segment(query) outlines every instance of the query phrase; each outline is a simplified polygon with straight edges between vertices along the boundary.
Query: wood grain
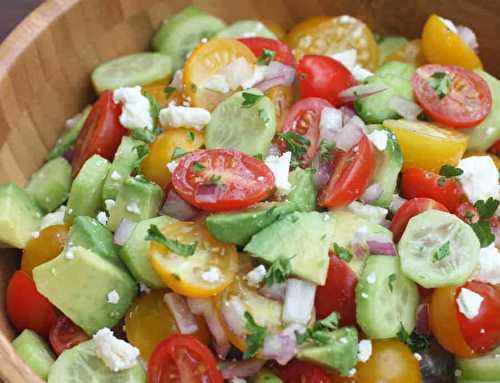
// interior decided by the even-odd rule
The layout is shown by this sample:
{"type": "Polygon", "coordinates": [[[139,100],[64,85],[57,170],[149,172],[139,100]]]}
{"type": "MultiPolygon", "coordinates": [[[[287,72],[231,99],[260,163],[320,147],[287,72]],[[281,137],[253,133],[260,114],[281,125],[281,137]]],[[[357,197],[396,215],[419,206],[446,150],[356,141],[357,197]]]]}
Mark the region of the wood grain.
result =
{"type": "MultiPolygon", "coordinates": [[[[500,66],[495,64],[500,56],[500,46],[497,40],[497,32],[500,28],[500,2],[487,0],[416,0],[409,2],[394,0],[308,0],[306,6],[303,0],[201,0],[197,1],[173,0],[48,0],[26,19],[0,46],[0,183],[11,181],[23,186],[29,177],[43,162],[47,152],[63,129],[64,121],[94,99],[89,80],[89,73],[99,63],[120,55],[147,49],[151,35],[162,19],[191,3],[222,18],[228,22],[244,18],[271,19],[287,28],[299,20],[307,17],[325,14],[330,15],[351,14],[365,20],[375,31],[386,34],[401,34],[410,37],[417,37],[424,21],[432,13],[436,13],[472,27],[478,34],[482,55],[488,71],[500,76],[500,66]]],[[[7,383],[40,382],[15,355],[8,341],[14,334],[3,311],[0,315],[0,375],[7,383]]],[[[2,250],[0,257],[0,303],[4,308],[3,302],[6,282],[18,263],[16,252],[2,250]]]]}

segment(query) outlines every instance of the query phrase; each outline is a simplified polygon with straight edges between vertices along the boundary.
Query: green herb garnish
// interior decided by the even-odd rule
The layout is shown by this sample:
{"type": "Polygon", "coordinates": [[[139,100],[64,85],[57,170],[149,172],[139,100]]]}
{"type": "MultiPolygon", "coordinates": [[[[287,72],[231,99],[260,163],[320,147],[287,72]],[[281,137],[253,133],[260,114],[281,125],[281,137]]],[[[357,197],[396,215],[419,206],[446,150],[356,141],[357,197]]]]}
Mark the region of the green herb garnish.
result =
{"type": "Polygon", "coordinates": [[[259,114],[259,118],[266,124],[270,121],[270,119],[266,111],[262,109],[259,109],[258,114],[259,114]]]}
{"type": "Polygon", "coordinates": [[[265,97],[261,94],[258,94],[246,92],[244,92],[243,91],[242,96],[244,100],[242,104],[242,107],[245,108],[249,108],[255,105],[257,101],[263,97],[265,97]]]}
{"type": "Polygon", "coordinates": [[[442,260],[450,255],[450,241],[447,241],[439,247],[435,252],[434,250],[432,262],[438,262],[442,260]]]}
{"type": "Polygon", "coordinates": [[[167,248],[174,253],[183,257],[187,257],[192,256],[195,252],[197,246],[197,242],[193,242],[192,244],[182,244],[177,240],[173,240],[169,239],[164,236],[156,225],[152,224],[149,228],[145,240],[150,241],[154,241],[159,243],[167,248]]]}
{"type": "Polygon", "coordinates": [[[455,167],[451,165],[445,164],[440,169],[440,170],[439,174],[447,178],[451,178],[459,176],[463,174],[463,170],[459,168],[455,167]]]}
{"type": "Polygon", "coordinates": [[[247,332],[246,339],[246,349],[243,355],[243,359],[249,359],[254,357],[261,348],[267,335],[267,331],[266,327],[260,326],[257,324],[251,314],[247,311],[244,315],[246,321],[245,328],[247,332]]]}
{"type": "Polygon", "coordinates": [[[145,157],[149,154],[149,148],[147,144],[143,144],[134,147],[134,150],[136,150],[138,157],[134,165],[134,169],[137,171],[145,157]]]}
{"type": "Polygon", "coordinates": [[[143,129],[135,128],[137,129],[132,129],[132,138],[146,142],[150,143],[154,141],[155,137],[155,136],[154,132],[145,128],[143,129]]]}
{"type": "Polygon", "coordinates": [[[474,206],[477,210],[480,217],[480,219],[482,219],[486,220],[491,218],[495,213],[498,208],[500,201],[491,197],[486,200],[487,201],[482,200],[478,200],[474,205],[474,206]]]}
{"type": "Polygon", "coordinates": [[[423,335],[419,335],[414,331],[410,334],[407,332],[402,323],[400,323],[400,329],[397,334],[398,338],[403,342],[409,346],[413,353],[418,352],[424,352],[430,349],[430,345],[429,338],[423,335]]]}
{"type": "Polygon", "coordinates": [[[394,288],[394,284],[397,278],[397,275],[393,273],[394,274],[390,274],[388,278],[388,286],[390,291],[393,292],[394,288]]]}
{"type": "Polygon", "coordinates": [[[192,131],[188,131],[190,132],[187,132],[187,137],[190,141],[194,141],[195,139],[195,135],[192,131]]]}
{"type": "Polygon", "coordinates": [[[312,327],[305,330],[305,332],[300,332],[296,331],[296,338],[299,345],[309,340],[311,340],[318,344],[323,345],[327,344],[331,342],[331,336],[332,332],[338,328],[339,322],[339,316],[336,312],[332,312],[331,314],[322,320],[316,321],[312,327]]]}
{"type": "Polygon", "coordinates": [[[486,220],[479,220],[479,221],[470,225],[479,240],[481,248],[487,247],[495,241],[495,236],[492,232],[489,222],[486,220]]]}
{"type": "Polygon", "coordinates": [[[281,139],[285,142],[287,150],[291,152],[292,156],[292,161],[291,159],[292,166],[298,166],[306,153],[310,145],[310,140],[303,136],[292,131],[289,131],[280,135],[281,139]]]}
{"type": "Polygon", "coordinates": [[[336,243],[334,243],[334,249],[336,256],[345,261],[346,262],[350,262],[353,256],[347,249],[341,246],[336,243]]]}
{"type": "Polygon", "coordinates": [[[447,73],[443,72],[435,72],[430,76],[428,80],[430,85],[436,92],[439,98],[442,99],[450,93],[452,86],[452,81],[450,77],[447,73]]]}
{"type": "Polygon", "coordinates": [[[164,88],[164,92],[167,98],[170,97],[171,94],[177,90],[177,88],[172,86],[167,86],[164,88]]]}
{"type": "Polygon", "coordinates": [[[211,175],[208,180],[208,184],[211,185],[218,185],[216,186],[222,185],[222,179],[221,175],[211,175]]]}
{"type": "Polygon", "coordinates": [[[193,161],[192,169],[194,173],[199,173],[203,171],[206,167],[200,163],[196,161],[194,163],[193,161]]]}
{"type": "Polygon", "coordinates": [[[175,147],[174,151],[171,157],[171,161],[183,156],[187,153],[187,151],[179,147],[175,147]]]}
{"type": "Polygon", "coordinates": [[[330,144],[323,140],[321,140],[320,145],[320,159],[323,161],[329,161],[336,147],[335,143],[330,144]]]}
{"type": "Polygon", "coordinates": [[[272,50],[265,48],[264,48],[260,57],[258,58],[257,63],[259,65],[267,65],[275,58],[276,54],[276,52],[272,50]]]}
{"type": "Polygon", "coordinates": [[[274,261],[269,268],[266,273],[263,280],[266,285],[270,287],[275,283],[280,283],[285,282],[287,278],[291,272],[291,264],[290,262],[293,257],[289,258],[280,257],[274,261]]]}

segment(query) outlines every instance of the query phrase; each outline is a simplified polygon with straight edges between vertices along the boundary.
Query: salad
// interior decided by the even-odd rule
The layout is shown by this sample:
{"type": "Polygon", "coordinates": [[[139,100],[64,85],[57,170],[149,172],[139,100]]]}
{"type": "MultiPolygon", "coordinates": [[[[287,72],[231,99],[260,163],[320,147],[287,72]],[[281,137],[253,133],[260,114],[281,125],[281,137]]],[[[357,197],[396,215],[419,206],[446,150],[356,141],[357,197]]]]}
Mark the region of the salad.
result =
{"type": "Polygon", "coordinates": [[[17,353],[37,375],[50,383],[121,382],[252,383],[381,383],[500,382],[500,243],[499,208],[500,82],[482,68],[475,32],[436,15],[429,16],[418,39],[375,35],[364,22],[350,16],[320,16],[300,22],[287,33],[275,23],[245,20],[230,25],[192,6],[165,20],[152,39],[153,51],[127,55],[99,65],[91,75],[97,101],[66,122],[67,129],[24,189],[10,183],[0,186],[0,243],[22,250],[20,268],[10,278],[6,295],[7,315],[20,333],[13,343],[17,353]]]}

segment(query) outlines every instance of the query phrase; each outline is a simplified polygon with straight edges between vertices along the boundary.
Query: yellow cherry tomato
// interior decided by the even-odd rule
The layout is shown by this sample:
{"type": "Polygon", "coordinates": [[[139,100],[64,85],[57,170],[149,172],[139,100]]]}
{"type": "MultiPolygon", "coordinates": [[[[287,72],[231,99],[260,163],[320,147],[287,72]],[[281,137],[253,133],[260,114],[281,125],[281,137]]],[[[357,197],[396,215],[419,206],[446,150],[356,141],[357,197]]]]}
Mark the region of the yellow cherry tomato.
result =
{"type": "MultiPolygon", "coordinates": [[[[163,299],[166,290],[153,290],[147,294],[137,297],[132,304],[125,316],[125,329],[128,341],[140,350],[141,356],[143,359],[147,360],[157,345],[164,339],[173,334],[180,333],[174,317],[165,303],[163,299]]],[[[210,336],[205,322],[203,318],[198,316],[196,318],[198,326],[198,331],[190,335],[195,337],[203,343],[208,344],[210,340],[210,336]]]]}
{"type": "Polygon", "coordinates": [[[403,169],[416,167],[435,172],[439,172],[441,166],[445,164],[456,165],[463,155],[467,145],[467,137],[462,133],[456,130],[443,128],[435,124],[417,121],[397,120],[387,120],[382,124],[394,133],[400,146],[403,157],[403,169]]]}
{"type": "Polygon", "coordinates": [[[69,225],[52,225],[40,231],[38,236],[30,239],[23,252],[20,269],[31,275],[33,269],[39,265],[49,261],[59,255],[63,251],[69,230],[69,225]]]}
{"type": "Polygon", "coordinates": [[[278,39],[282,40],[284,39],[286,35],[286,31],[277,23],[271,20],[264,20],[263,23],[267,29],[274,33],[278,39]]]}
{"type": "Polygon", "coordinates": [[[142,162],[141,167],[142,172],[146,178],[158,184],[163,188],[167,187],[171,179],[171,174],[166,165],[172,161],[176,148],[189,152],[200,148],[204,143],[203,134],[195,130],[182,128],[175,129],[168,129],[163,133],[159,135],[151,145],[150,150],[142,162]]]}
{"type": "Polygon", "coordinates": [[[161,107],[167,106],[168,101],[167,92],[166,94],[165,89],[170,82],[170,75],[169,77],[144,86],[142,88],[143,93],[146,93],[150,95],[158,102],[161,107]]]}
{"type": "Polygon", "coordinates": [[[409,63],[414,65],[418,67],[425,64],[425,58],[422,51],[421,41],[419,38],[414,40],[410,41],[394,51],[392,54],[388,55],[384,61],[386,63],[392,61],[399,61],[409,63]]]}
{"type": "Polygon", "coordinates": [[[253,66],[256,62],[256,57],[246,45],[236,40],[215,38],[208,41],[207,43],[201,44],[194,50],[186,62],[184,68],[183,76],[184,92],[193,106],[202,107],[209,110],[213,110],[218,103],[228,96],[230,92],[226,93],[222,93],[209,90],[203,87],[205,83],[209,78],[218,73],[227,65],[239,58],[243,58],[253,66]]]}
{"type": "Polygon", "coordinates": [[[289,45],[293,50],[298,61],[303,55],[312,54],[328,55],[341,52],[350,49],[355,49],[357,52],[357,62],[364,67],[370,70],[374,70],[378,64],[378,46],[372,33],[366,24],[355,18],[350,16],[340,16],[338,17],[330,18],[326,20],[322,18],[315,18],[311,20],[307,20],[293,28],[287,39],[289,45]]]}
{"type": "Polygon", "coordinates": [[[457,33],[449,30],[439,16],[435,15],[431,15],[423,27],[422,36],[422,50],[427,62],[434,64],[455,65],[469,69],[482,68],[482,63],[472,48],[471,48],[461,39],[457,33]]]}
{"type": "Polygon", "coordinates": [[[206,226],[191,222],[179,222],[165,226],[162,232],[166,238],[184,244],[195,246],[194,254],[186,256],[180,255],[157,242],[152,241],[150,247],[150,257],[153,267],[167,286],[179,294],[190,297],[211,297],[221,292],[232,282],[238,269],[238,254],[235,246],[218,241],[210,234],[206,226]]]}
{"type": "Polygon", "coordinates": [[[277,133],[281,132],[283,128],[283,122],[288,110],[292,105],[294,101],[293,92],[292,87],[288,86],[279,85],[271,88],[266,91],[265,95],[270,98],[275,108],[276,118],[276,129],[277,133]]]}

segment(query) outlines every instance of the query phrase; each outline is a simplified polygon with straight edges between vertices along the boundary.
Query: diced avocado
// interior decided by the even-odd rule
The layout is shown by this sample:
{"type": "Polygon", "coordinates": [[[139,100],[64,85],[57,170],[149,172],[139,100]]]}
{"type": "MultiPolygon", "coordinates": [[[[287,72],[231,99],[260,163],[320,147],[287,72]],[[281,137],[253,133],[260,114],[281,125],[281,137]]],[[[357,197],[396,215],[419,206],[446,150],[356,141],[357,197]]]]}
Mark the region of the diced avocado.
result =
{"type": "Polygon", "coordinates": [[[268,369],[263,369],[257,374],[253,377],[250,380],[251,383],[282,383],[282,380],[276,375],[268,369]]]}
{"type": "Polygon", "coordinates": [[[19,356],[32,370],[37,375],[44,380],[48,378],[49,371],[55,360],[55,357],[46,341],[33,331],[26,329],[17,337],[12,341],[12,345],[19,356]]]}
{"type": "Polygon", "coordinates": [[[154,224],[161,230],[168,224],[176,222],[176,220],[167,216],[162,216],[142,221],[137,224],[128,240],[120,251],[120,257],[136,280],[142,282],[151,288],[164,288],[165,286],[151,265],[149,258],[149,252],[150,242],[145,240],[150,225],[154,224]]]}
{"type": "Polygon", "coordinates": [[[5,246],[23,249],[28,241],[32,236],[32,232],[39,230],[42,217],[42,211],[25,190],[20,188],[13,183],[8,183],[0,186],[0,242],[5,246]]]}
{"type": "Polygon", "coordinates": [[[38,291],[75,323],[83,329],[87,334],[93,334],[103,327],[111,328],[117,324],[126,312],[137,292],[137,285],[135,281],[127,272],[100,256],[89,250],[82,247],[72,247],[72,258],[67,258],[66,253],[61,254],[52,260],[36,267],[33,271],[33,277],[38,291]],[[108,294],[112,292],[116,292],[119,298],[117,302],[108,302],[108,294]]]}
{"type": "Polygon", "coordinates": [[[137,147],[144,144],[143,142],[133,139],[127,136],[124,136],[119,147],[118,148],[103,187],[103,200],[111,199],[115,200],[119,190],[125,179],[131,175],[137,163],[138,159],[137,147]]]}
{"type": "Polygon", "coordinates": [[[71,189],[66,211],[65,222],[71,224],[76,216],[86,216],[95,217],[99,211],[102,204],[102,189],[107,175],[109,171],[110,165],[109,161],[98,155],[92,155],[84,164],[78,175],[73,182],[71,189]]]}
{"type": "Polygon", "coordinates": [[[38,171],[33,174],[26,188],[26,190],[31,196],[45,212],[51,212],[64,203],[68,197],[71,188],[72,178],[71,174],[72,170],[70,163],[65,159],[61,157],[57,157],[44,164],[38,171]]]}
{"type": "Polygon", "coordinates": [[[342,375],[348,375],[349,371],[354,368],[357,362],[358,342],[358,337],[357,330],[353,327],[344,327],[332,332],[331,339],[326,345],[307,345],[298,351],[297,359],[315,363],[336,371],[342,375]]]}
{"type": "Polygon", "coordinates": [[[294,275],[322,286],[326,280],[326,276],[329,263],[328,252],[334,237],[335,219],[327,213],[309,212],[295,212],[278,220],[266,228],[254,235],[244,250],[254,256],[270,263],[280,258],[285,258],[290,260],[291,271],[294,275]]]}
{"type": "Polygon", "coordinates": [[[65,252],[69,246],[70,247],[78,246],[90,250],[96,254],[101,256],[116,265],[123,268],[124,266],[119,256],[113,243],[113,236],[109,229],[104,226],[94,219],[90,217],[80,216],[75,219],[69,232],[69,236],[67,242],[65,252]]]}
{"type": "Polygon", "coordinates": [[[314,182],[314,171],[311,169],[303,169],[299,167],[289,174],[289,181],[292,187],[292,189],[287,197],[287,201],[295,204],[298,211],[306,212],[315,210],[316,206],[317,193],[317,189],[314,182]]]}
{"type": "Polygon", "coordinates": [[[401,47],[409,41],[403,37],[387,36],[389,37],[381,37],[378,42],[379,60],[379,65],[382,65],[387,57],[393,53],[396,50],[401,47]]]}
{"type": "Polygon", "coordinates": [[[122,219],[127,219],[133,222],[139,222],[156,216],[161,206],[163,200],[164,194],[163,190],[156,184],[148,181],[144,177],[128,177],[124,182],[118,193],[115,206],[111,209],[108,223],[108,227],[114,232],[122,219]]]}
{"type": "Polygon", "coordinates": [[[370,132],[377,130],[385,132],[387,136],[387,145],[386,149],[382,151],[376,150],[376,163],[377,165],[373,179],[372,184],[378,184],[381,188],[382,191],[380,197],[369,203],[373,205],[388,208],[392,200],[392,197],[396,188],[399,174],[402,168],[403,163],[403,159],[400,148],[395,135],[390,130],[385,128],[380,125],[368,125],[367,127],[370,132]]]}
{"type": "Polygon", "coordinates": [[[387,87],[387,89],[367,97],[357,99],[354,104],[357,112],[366,123],[375,124],[381,123],[387,119],[395,119],[400,118],[399,114],[394,110],[390,106],[391,99],[396,96],[399,96],[412,101],[414,100],[411,78],[415,70],[414,66],[410,64],[396,61],[392,61],[385,64],[376,71],[374,76],[369,77],[365,82],[367,84],[379,84],[387,87]]]}

